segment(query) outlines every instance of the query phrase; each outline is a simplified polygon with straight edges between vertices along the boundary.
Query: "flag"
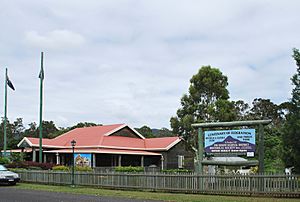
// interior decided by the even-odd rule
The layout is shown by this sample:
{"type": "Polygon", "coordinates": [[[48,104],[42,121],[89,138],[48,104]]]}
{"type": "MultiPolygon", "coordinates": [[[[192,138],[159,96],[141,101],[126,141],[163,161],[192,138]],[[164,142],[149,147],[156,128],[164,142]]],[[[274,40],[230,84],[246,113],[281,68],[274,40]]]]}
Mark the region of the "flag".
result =
{"type": "Polygon", "coordinates": [[[13,85],[8,76],[7,77],[7,84],[12,90],[16,90],[15,89],[13,85]]]}
{"type": "Polygon", "coordinates": [[[43,67],[42,67],[39,74],[39,78],[43,80],[44,78],[44,72],[43,67]]]}
{"type": "Polygon", "coordinates": [[[42,81],[44,79],[44,75],[43,62],[43,55],[44,55],[42,51],[41,54],[41,69],[39,75],[39,77],[42,81]]]}

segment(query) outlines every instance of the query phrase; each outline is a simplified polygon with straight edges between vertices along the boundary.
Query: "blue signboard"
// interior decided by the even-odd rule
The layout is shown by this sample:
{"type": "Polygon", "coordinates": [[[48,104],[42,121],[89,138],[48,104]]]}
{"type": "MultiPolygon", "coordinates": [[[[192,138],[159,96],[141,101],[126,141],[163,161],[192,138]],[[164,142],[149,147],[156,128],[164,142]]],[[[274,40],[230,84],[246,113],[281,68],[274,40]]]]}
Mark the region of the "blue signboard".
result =
{"type": "Polygon", "coordinates": [[[76,166],[86,166],[91,167],[91,159],[92,155],[91,154],[81,153],[75,153],[74,156],[74,161],[76,166]]]}
{"type": "Polygon", "coordinates": [[[247,156],[254,156],[255,148],[255,129],[241,129],[239,130],[227,130],[209,131],[205,131],[204,134],[204,142],[205,152],[209,154],[219,153],[224,154],[228,154],[238,153],[247,154],[247,156]]]}

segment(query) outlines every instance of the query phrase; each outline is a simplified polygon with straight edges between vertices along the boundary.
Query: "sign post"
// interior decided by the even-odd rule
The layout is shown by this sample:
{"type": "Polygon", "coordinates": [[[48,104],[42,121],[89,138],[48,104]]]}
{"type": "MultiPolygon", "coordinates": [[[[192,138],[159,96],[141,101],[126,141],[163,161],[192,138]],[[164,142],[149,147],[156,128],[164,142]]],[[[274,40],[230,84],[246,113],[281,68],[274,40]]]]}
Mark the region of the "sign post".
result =
{"type": "Polygon", "coordinates": [[[259,174],[263,174],[264,172],[264,134],[263,136],[264,132],[264,129],[262,124],[260,124],[259,127],[259,171],[258,169],[259,174]]]}
{"type": "Polygon", "coordinates": [[[202,128],[199,128],[198,131],[198,172],[199,174],[203,174],[202,162],[204,153],[203,144],[204,141],[202,140],[204,139],[203,136],[203,132],[202,128]]]}

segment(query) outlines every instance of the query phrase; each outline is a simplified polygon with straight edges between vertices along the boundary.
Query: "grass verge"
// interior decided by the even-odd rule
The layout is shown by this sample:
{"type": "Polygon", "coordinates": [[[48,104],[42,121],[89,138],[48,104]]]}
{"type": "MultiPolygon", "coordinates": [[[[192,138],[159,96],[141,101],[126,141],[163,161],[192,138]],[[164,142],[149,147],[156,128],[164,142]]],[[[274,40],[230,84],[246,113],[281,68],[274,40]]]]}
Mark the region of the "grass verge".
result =
{"type": "Polygon", "coordinates": [[[180,202],[213,202],[217,201],[228,202],[270,202],[299,201],[299,199],[275,198],[246,197],[238,196],[221,196],[211,195],[189,194],[163,193],[157,192],[130,191],[116,190],[102,189],[98,188],[82,187],[75,187],[73,188],[69,186],[60,186],[46,185],[36,184],[20,183],[15,186],[11,187],[13,188],[39,190],[55,192],[59,192],[76,194],[80,194],[102,196],[106,196],[128,198],[141,199],[158,200],[180,202]]]}

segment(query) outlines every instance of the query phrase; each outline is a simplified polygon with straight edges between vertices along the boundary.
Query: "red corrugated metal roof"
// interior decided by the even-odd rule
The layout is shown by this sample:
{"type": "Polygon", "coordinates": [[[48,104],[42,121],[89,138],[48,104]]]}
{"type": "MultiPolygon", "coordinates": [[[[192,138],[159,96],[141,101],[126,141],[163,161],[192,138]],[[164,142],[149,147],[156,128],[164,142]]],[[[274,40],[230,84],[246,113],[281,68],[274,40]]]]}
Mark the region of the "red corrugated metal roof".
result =
{"type": "Polygon", "coordinates": [[[101,146],[104,147],[110,147],[116,148],[114,147],[121,148],[126,148],[141,149],[145,149],[145,143],[144,145],[145,139],[134,138],[118,136],[106,136],[105,138],[104,136],[101,146]]]}
{"type": "MultiPolygon", "coordinates": [[[[128,125],[123,124],[115,124],[113,125],[95,126],[93,127],[77,128],[53,139],[43,139],[43,147],[47,148],[70,148],[71,146],[70,142],[75,139],[76,143],[76,148],[108,148],[115,149],[138,150],[167,150],[181,141],[179,137],[148,138],[144,138],[140,134],[136,134],[142,138],[137,138],[118,136],[108,136],[128,125]]],[[[32,138],[30,137],[26,139],[34,146],[38,146],[39,142],[39,138],[32,138]]]]}
{"type": "Polygon", "coordinates": [[[122,127],[127,125],[123,124],[115,124],[113,125],[95,126],[91,127],[77,128],[57,137],[53,139],[53,140],[52,144],[64,146],[71,146],[70,142],[71,142],[72,139],[76,140],[76,146],[84,146],[97,145],[101,145],[102,140],[105,135],[113,131],[122,127]]]}
{"type": "MultiPolygon", "coordinates": [[[[39,138],[27,137],[27,138],[31,143],[35,145],[38,144],[39,144],[39,138]]],[[[53,142],[52,139],[48,139],[44,138],[41,140],[43,140],[43,144],[47,145],[52,143],[50,142],[53,142]]]]}
{"type": "Polygon", "coordinates": [[[171,147],[175,145],[182,140],[178,137],[163,137],[161,138],[149,138],[145,139],[145,148],[148,150],[158,150],[162,148],[165,148],[167,150],[171,147]]]}

